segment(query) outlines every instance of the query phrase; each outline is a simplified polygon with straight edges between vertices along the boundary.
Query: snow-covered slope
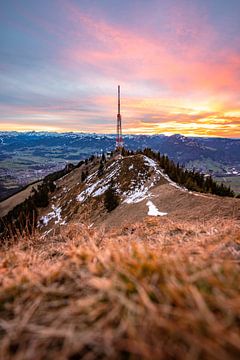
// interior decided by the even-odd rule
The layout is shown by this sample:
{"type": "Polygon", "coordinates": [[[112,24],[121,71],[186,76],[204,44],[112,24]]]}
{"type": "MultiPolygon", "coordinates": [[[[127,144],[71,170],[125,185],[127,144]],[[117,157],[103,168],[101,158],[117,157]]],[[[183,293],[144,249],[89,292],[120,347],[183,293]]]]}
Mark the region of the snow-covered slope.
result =
{"type": "Polygon", "coordinates": [[[220,213],[228,217],[233,205],[233,199],[224,199],[190,192],[172,181],[168,177],[159,166],[157,162],[148,157],[141,154],[124,157],[119,156],[109,160],[104,165],[103,173],[99,176],[99,160],[87,165],[85,164],[80,168],[73,171],[57,182],[57,189],[51,199],[49,207],[43,210],[39,217],[38,227],[45,234],[64,226],[71,222],[83,223],[87,223],[92,226],[102,224],[109,226],[113,226],[123,222],[140,221],[145,217],[151,216],[170,217],[174,219],[197,218],[199,216],[210,217],[220,213]],[[120,200],[119,206],[109,214],[104,205],[104,194],[111,185],[115,190],[120,200]],[[81,175],[82,171],[87,171],[89,175],[84,182],[81,182],[81,175]]]}
{"type": "MultiPolygon", "coordinates": [[[[152,197],[152,189],[159,184],[165,184],[169,182],[167,175],[163,173],[156,162],[146,156],[138,154],[133,156],[123,157],[119,156],[113,160],[109,161],[104,164],[103,174],[99,177],[98,169],[99,165],[91,168],[90,174],[84,182],[75,182],[70,178],[75,175],[71,173],[60,180],[56,194],[52,197],[49,209],[44,211],[39,219],[38,227],[46,231],[50,227],[65,225],[71,221],[82,220],[84,214],[88,213],[90,208],[95,215],[107,213],[103,205],[104,194],[111,184],[120,198],[120,204],[131,205],[139,203],[152,197]]],[[[148,213],[146,206],[146,216],[148,213]]],[[[78,179],[81,177],[79,173],[78,179]]],[[[178,187],[174,182],[174,186],[178,187]]]]}
{"type": "Polygon", "coordinates": [[[103,175],[99,179],[97,170],[87,178],[84,190],[80,192],[77,197],[77,200],[82,203],[92,197],[102,196],[113,182],[113,186],[120,197],[123,203],[131,204],[132,203],[137,203],[151,196],[151,192],[150,189],[154,187],[160,180],[164,181],[165,180],[173,186],[181,190],[185,190],[182,187],[171,181],[167,175],[159,168],[157,162],[144,155],[136,155],[117,159],[111,165],[107,166],[103,175]]]}

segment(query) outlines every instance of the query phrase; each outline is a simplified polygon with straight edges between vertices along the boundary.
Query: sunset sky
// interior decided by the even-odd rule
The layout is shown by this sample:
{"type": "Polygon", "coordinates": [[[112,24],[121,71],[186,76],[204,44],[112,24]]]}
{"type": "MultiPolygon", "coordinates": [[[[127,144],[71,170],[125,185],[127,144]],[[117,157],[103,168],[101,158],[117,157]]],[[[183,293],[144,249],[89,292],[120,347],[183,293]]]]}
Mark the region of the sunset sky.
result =
{"type": "Polygon", "coordinates": [[[121,84],[123,133],[154,133],[233,137],[240,137],[240,0],[234,0],[40,0],[0,0],[0,130],[34,130],[75,131],[109,133],[115,132],[115,127],[117,108],[117,85],[121,84]]]}

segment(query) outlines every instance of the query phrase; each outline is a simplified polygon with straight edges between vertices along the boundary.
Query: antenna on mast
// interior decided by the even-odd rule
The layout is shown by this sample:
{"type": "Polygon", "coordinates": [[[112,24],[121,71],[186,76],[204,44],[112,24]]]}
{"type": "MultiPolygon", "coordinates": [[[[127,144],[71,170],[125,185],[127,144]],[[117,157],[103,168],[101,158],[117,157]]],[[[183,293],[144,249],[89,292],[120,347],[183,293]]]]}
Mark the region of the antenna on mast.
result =
{"type": "Polygon", "coordinates": [[[117,123],[117,131],[116,144],[116,148],[117,150],[121,150],[123,147],[122,130],[122,126],[120,110],[120,85],[118,85],[118,106],[117,123]]]}

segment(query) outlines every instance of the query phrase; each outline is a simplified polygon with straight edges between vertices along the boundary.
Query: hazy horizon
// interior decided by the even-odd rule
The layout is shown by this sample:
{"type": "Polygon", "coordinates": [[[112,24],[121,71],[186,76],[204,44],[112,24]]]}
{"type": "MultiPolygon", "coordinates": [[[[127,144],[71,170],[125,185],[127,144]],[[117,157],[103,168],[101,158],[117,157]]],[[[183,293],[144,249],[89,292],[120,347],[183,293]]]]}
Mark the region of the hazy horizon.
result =
{"type": "MultiPolygon", "coordinates": [[[[166,136],[181,135],[187,137],[202,137],[217,138],[236,139],[240,139],[240,134],[232,135],[224,135],[218,134],[220,135],[214,134],[200,134],[192,132],[187,134],[183,132],[149,132],[148,133],[142,132],[124,132],[121,136],[132,135],[139,136],[143,135],[150,136],[154,136],[161,135],[166,136]]],[[[64,130],[66,129],[58,130],[36,130],[33,128],[25,130],[24,128],[22,129],[17,129],[13,128],[11,129],[7,129],[1,128],[1,123],[0,126],[0,132],[9,133],[13,132],[22,133],[29,133],[33,132],[40,133],[56,133],[60,134],[67,133],[75,133],[103,135],[116,135],[116,132],[112,131],[112,132],[101,131],[103,132],[92,131],[70,130],[64,130]]]]}
{"type": "MultiPolygon", "coordinates": [[[[116,132],[111,132],[107,133],[101,132],[85,132],[78,130],[80,131],[62,131],[32,130],[1,130],[0,128],[0,132],[9,133],[13,132],[22,133],[39,133],[60,134],[76,134],[97,135],[107,135],[116,136],[116,132]]],[[[171,136],[178,135],[186,137],[196,137],[196,138],[200,137],[205,138],[203,137],[214,138],[223,138],[230,139],[239,140],[240,138],[239,136],[233,137],[228,137],[212,135],[186,135],[179,133],[155,133],[151,134],[137,133],[125,133],[121,135],[124,136],[132,136],[130,135],[137,136],[143,136],[141,135],[150,136],[171,136]]]]}

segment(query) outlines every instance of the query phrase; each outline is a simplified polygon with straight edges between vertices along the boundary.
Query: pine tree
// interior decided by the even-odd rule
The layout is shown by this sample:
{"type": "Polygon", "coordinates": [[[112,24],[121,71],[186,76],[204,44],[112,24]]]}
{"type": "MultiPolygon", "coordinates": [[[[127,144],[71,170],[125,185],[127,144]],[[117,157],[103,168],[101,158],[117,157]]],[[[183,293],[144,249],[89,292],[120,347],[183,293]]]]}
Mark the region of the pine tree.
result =
{"type": "Polygon", "coordinates": [[[50,181],[46,184],[48,184],[48,188],[51,193],[55,191],[56,187],[56,184],[52,181],[50,181]]]}
{"type": "Polygon", "coordinates": [[[123,157],[127,155],[127,153],[124,147],[121,149],[121,154],[123,157]]]}
{"type": "Polygon", "coordinates": [[[83,170],[81,174],[81,182],[84,182],[86,178],[86,174],[83,170]]]}
{"type": "Polygon", "coordinates": [[[101,161],[104,163],[105,161],[106,163],[106,157],[104,153],[102,153],[101,161]]]}
{"type": "Polygon", "coordinates": [[[106,191],[104,195],[104,202],[105,208],[106,208],[108,212],[110,212],[116,208],[119,204],[119,198],[113,186],[113,182],[111,182],[110,186],[106,191]]]}
{"type": "Polygon", "coordinates": [[[98,170],[98,177],[101,177],[103,175],[104,169],[104,165],[101,159],[100,164],[98,170]]]}

